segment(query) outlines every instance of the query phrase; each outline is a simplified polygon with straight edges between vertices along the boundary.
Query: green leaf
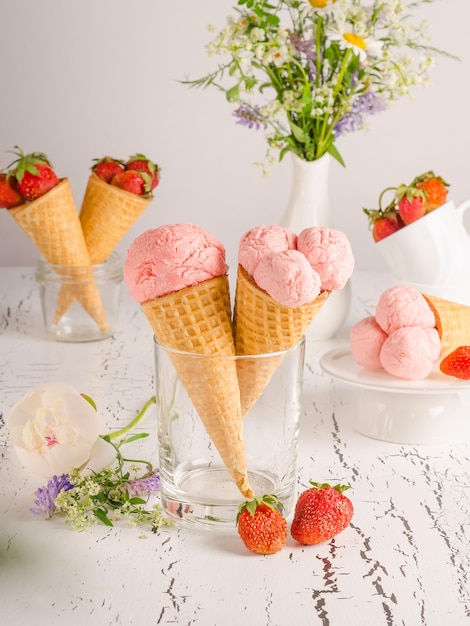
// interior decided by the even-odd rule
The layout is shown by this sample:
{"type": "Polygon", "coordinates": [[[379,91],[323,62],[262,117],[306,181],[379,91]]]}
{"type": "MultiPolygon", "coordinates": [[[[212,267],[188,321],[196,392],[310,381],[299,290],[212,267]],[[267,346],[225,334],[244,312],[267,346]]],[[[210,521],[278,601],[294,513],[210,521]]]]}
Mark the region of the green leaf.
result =
{"type": "Polygon", "coordinates": [[[81,393],[80,395],[93,407],[96,412],[97,408],[95,403],[93,399],[89,396],[87,394],[81,393]]]}
{"type": "Polygon", "coordinates": [[[237,102],[239,99],[239,86],[238,84],[227,90],[226,94],[226,98],[228,102],[237,102]]]}
{"type": "Polygon", "coordinates": [[[302,129],[289,119],[289,124],[295,139],[301,143],[305,143],[305,133],[303,129],[302,129]]]}
{"type": "Polygon", "coordinates": [[[149,434],[147,433],[139,433],[141,434],[136,434],[125,438],[122,442],[124,444],[130,443],[137,440],[149,437],[149,434]]]}
{"type": "Polygon", "coordinates": [[[133,505],[146,504],[146,500],[143,499],[139,497],[131,497],[133,498],[129,498],[128,502],[133,505]]]}
{"type": "Polygon", "coordinates": [[[104,525],[112,527],[113,525],[111,521],[108,517],[105,510],[101,509],[94,509],[93,512],[94,516],[104,524],[104,525]]]}
{"type": "Polygon", "coordinates": [[[344,160],[342,158],[334,143],[331,143],[327,150],[327,152],[333,156],[342,166],[345,166],[344,160]]]}

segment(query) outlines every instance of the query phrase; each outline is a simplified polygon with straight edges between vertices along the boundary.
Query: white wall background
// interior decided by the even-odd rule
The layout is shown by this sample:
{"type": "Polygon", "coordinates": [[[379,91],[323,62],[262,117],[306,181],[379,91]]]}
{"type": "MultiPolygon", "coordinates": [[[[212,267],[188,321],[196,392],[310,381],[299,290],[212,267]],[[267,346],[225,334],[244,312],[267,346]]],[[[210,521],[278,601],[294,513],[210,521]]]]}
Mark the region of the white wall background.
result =
{"type": "MultiPolygon", "coordinates": [[[[211,37],[206,28],[209,22],[221,27],[235,0],[39,0],[0,0],[0,170],[12,160],[7,151],[18,144],[26,151],[47,152],[61,178],[68,175],[79,207],[93,158],[109,154],[124,158],[135,152],[143,152],[162,166],[162,180],[151,205],[118,247],[123,255],[134,238],[148,228],[171,222],[191,222],[200,224],[218,236],[226,246],[230,265],[235,263],[239,237],[252,226],[278,222],[288,199],[291,176],[289,160],[275,166],[267,179],[253,163],[266,153],[262,135],[234,124],[230,107],[218,91],[189,89],[177,81],[200,76],[215,66],[203,48],[211,37]]],[[[433,71],[433,88],[415,91],[413,101],[402,99],[390,110],[370,119],[370,129],[343,138],[338,145],[346,162],[346,169],[334,163],[331,174],[331,199],[335,226],[347,234],[352,244],[358,269],[386,269],[375,248],[361,207],[375,207],[381,189],[407,181],[431,168],[451,182],[450,194],[456,203],[470,197],[470,47],[469,42],[470,4],[469,0],[436,0],[418,13],[432,22],[433,44],[459,56],[460,62],[441,59],[433,71]]],[[[34,265],[38,251],[5,210],[0,210],[0,265],[34,265]]]]}

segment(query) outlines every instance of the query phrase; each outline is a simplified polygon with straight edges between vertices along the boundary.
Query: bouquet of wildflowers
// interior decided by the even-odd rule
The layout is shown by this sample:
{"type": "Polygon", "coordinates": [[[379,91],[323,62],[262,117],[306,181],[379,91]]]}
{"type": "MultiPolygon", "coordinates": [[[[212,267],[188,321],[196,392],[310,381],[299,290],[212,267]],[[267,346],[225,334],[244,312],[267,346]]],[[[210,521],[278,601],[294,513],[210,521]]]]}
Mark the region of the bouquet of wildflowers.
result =
{"type": "Polygon", "coordinates": [[[218,32],[208,47],[209,54],[224,57],[215,71],[199,80],[185,82],[192,86],[214,86],[225,92],[228,101],[236,106],[234,113],[238,123],[267,131],[268,146],[280,151],[280,159],[289,150],[305,161],[314,161],[328,152],[343,164],[335,143],[342,134],[363,128],[369,115],[385,110],[392,101],[409,93],[410,88],[429,84],[429,69],[440,51],[430,46],[427,22],[414,24],[413,13],[419,6],[433,0],[238,0],[235,16],[228,17],[226,26],[218,32]]]}

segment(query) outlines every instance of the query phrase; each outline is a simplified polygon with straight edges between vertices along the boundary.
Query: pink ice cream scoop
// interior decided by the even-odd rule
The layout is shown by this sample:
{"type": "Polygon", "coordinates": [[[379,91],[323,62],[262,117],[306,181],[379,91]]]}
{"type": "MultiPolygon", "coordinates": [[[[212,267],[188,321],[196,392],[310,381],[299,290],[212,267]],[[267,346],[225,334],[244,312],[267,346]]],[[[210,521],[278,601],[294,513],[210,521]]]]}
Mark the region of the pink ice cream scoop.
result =
{"type": "Polygon", "coordinates": [[[419,326],[425,328],[434,328],[436,324],[434,315],[422,294],[413,287],[405,285],[398,285],[384,291],[381,296],[377,304],[375,316],[377,322],[382,329],[389,334],[400,328],[405,327],[419,326]]]}
{"type": "Polygon", "coordinates": [[[351,348],[353,357],[357,364],[367,369],[373,370],[382,368],[380,357],[380,353],[383,345],[388,336],[380,327],[373,316],[369,316],[356,323],[351,329],[350,334],[351,348]]]}
{"type": "Polygon", "coordinates": [[[441,343],[437,329],[415,326],[413,327],[403,327],[391,333],[384,343],[380,353],[380,361],[386,372],[396,377],[408,380],[420,380],[426,378],[431,372],[440,355],[441,343]]]}
{"type": "Polygon", "coordinates": [[[124,279],[132,297],[138,302],[142,303],[225,274],[229,271],[225,261],[225,248],[214,236],[198,226],[191,224],[174,224],[148,230],[134,240],[128,251],[124,266],[124,279]]]}
{"type": "Polygon", "coordinates": [[[259,261],[268,254],[276,252],[282,252],[287,250],[296,248],[297,238],[296,234],[289,230],[276,225],[267,226],[263,225],[250,230],[240,239],[238,261],[251,277],[254,275],[254,271],[259,261]]]}
{"type": "Polygon", "coordinates": [[[259,261],[254,271],[253,278],[257,285],[264,290],[275,300],[281,304],[290,307],[297,307],[312,301],[316,299],[320,292],[321,288],[320,276],[310,265],[304,255],[296,250],[289,250],[281,252],[272,253],[265,256],[259,261]]]}
{"type": "Polygon", "coordinates": [[[320,275],[322,283],[322,289],[329,290],[335,290],[342,289],[353,272],[354,266],[354,258],[351,246],[345,234],[335,229],[324,227],[312,227],[304,229],[297,237],[297,249],[304,254],[311,265],[320,275]]]}

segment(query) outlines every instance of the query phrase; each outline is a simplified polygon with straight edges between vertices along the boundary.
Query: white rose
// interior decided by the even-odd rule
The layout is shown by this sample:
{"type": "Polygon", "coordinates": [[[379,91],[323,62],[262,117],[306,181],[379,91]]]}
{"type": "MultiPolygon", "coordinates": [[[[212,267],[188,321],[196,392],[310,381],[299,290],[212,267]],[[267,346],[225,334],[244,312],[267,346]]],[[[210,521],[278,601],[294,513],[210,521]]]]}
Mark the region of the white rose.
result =
{"type": "Polygon", "coordinates": [[[115,457],[115,449],[100,437],[100,419],[98,413],[84,397],[69,385],[59,382],[53,382],[39,385],[26,394],[13,408],[7,422],[14,448],[24,467],[39,477],[46,478],[67,473],[75,468],[85,468],[97,471],[112,463],[115,457]]]}

